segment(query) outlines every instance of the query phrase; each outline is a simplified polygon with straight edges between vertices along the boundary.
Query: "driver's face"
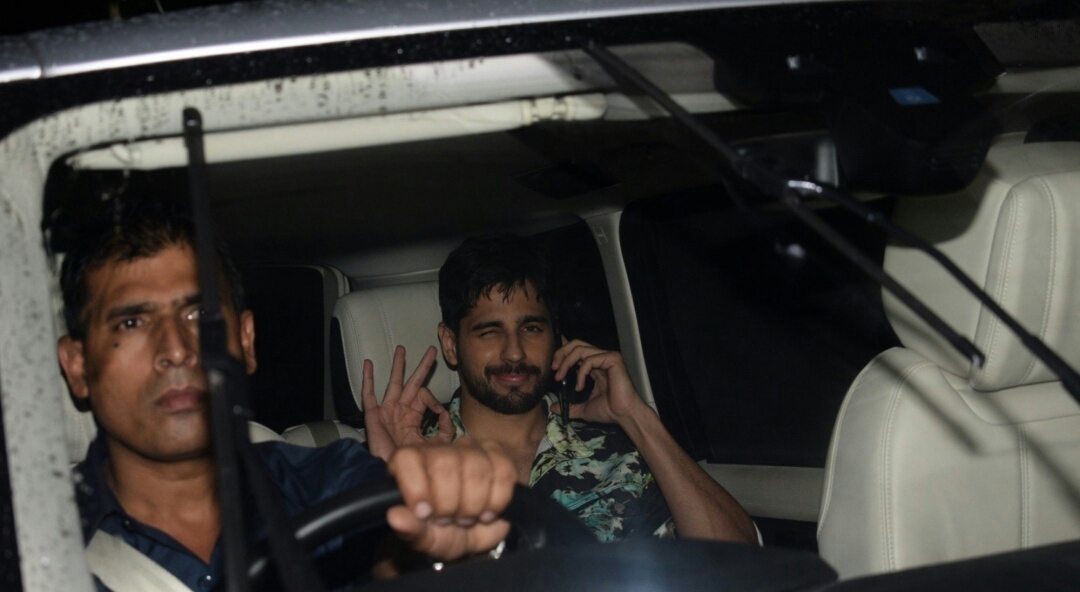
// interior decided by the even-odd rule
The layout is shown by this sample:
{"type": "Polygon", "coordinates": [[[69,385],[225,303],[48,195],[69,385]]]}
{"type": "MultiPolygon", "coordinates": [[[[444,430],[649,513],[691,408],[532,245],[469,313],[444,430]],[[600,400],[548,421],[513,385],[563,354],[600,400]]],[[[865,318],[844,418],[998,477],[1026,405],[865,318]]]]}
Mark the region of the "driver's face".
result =
{"type": "MultiPolygon", "coordinates": [[[[111,262],[87,274],[88,299],[85,314],[88,329],[82,342],[63,337],[59,345],[60,360],[74,395],[88,400],[99,425],[111,441],[144,458],[159,461],[181,460],[209,454],[208,403],[204,375],[199,364],[198,319],[200,307],[195,257],[189,245],[172,245],[152,256],[125,262],[111,262]]],[[[244,362],[249,373],[255,370],[253,317],[248,310],[238,316],[225,304],[229,354],[244,362]]]]}

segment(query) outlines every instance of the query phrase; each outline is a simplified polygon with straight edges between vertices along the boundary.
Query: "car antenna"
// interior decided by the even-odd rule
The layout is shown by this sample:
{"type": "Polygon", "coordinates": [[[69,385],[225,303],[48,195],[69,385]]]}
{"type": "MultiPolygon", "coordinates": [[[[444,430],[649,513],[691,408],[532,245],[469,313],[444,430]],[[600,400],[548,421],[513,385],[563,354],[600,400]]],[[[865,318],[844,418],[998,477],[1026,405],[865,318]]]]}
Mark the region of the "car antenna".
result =
{"type": "Polygon", "coordinates": [[[199,319],[200,361],[206,377],[211,409],[212,438],[221,515],[226,587],[227,592],[246,592],[251,588],[248,576],[250,555],[244,521],[241,468],[246,476],[257,512],[266,523],[270,550],[284,589],[291,592],[325,590],[323,584],[315,572],[310,558],[287,528],[284,509],[265,464],[255,451],[248,434],[247,423],[253,416],[249,402],[247,377],[241,362],[230,355],[227,349],[227,330],[218,287],[218,257],[210,211],[208,175],[204,149],[202,119],[199,110],[190,107],[183,110],[183,135],[188,154],[188,176],[195,230],[195,247],[201,303],[199,319]]]}
{"type": "MultiPolygon", "coordinates": [[[[736,172],[766,194],[774,197],[790,209],[797,217],[901,301],[977,367],[982,367],[986,357],[973,343],[958,333],[886,272],[810,209],[803,200],[813,198],[828,200],[857,214],[867,222],[879,226],[892,237],[927,254],[935,260],[969,292],[998,316],[1033,354],[1061,379],[1064,387],[1076,401],[1080,403],[1080,375],[1038,338],[1025,329],[943,253],[932,245],[890,222],[884,215],[861,203],[835,188],[808,180],[792,178],[765,159],[737,151],[715,133],[679,105],[666,93],[605,47],[590,40],[583,49],[621,86],[626,86],[647,96],[658,104],[680,124],[717,151],[736,172]]],[[[741,201],[737,191],[729,191],[733,199],[741,201]]]]}

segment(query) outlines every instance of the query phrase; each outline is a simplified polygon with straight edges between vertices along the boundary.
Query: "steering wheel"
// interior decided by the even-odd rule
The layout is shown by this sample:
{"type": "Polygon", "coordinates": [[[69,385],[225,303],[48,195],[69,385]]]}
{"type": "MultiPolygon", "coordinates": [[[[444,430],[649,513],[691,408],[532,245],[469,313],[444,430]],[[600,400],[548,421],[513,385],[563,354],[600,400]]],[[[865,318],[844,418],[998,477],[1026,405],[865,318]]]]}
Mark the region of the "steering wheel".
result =
{"type": "MultiPolygon", "coordinates": [[[[814,553],[771,547],[758,547],[746,544],[693,540],[658,540],[647,536],[618,543],[598,543],[592,533],[559,504],[519,484],[503,516],[512,526],[510,545],[531,552],[510,554],[495,561],[471,561],[450,565],[441,571],[419,571],[397,579],[369,584],[364,592],[474,592],[478,589],[523,592],[562,590],[588,590],[622,592],[629,589],[695,591],[784,592],[820,588],[837,580],[837,573],[814,553]]],[[[385,480],[362,486],[314,506],[291,519],[290,524],[300,543],[309,550],[350,531],[383,523],[387,509],[403,501],[394,481],[385,480]]],[[[254,589],[266,577],[270,563],[265,553],[253,560],[249,573],[254,589]]]]}
{"type": "MultiPolygon", "coordinates": [[[[303,511],[289,520],[289,529],[304,548],[311,551],[340,535],[385,523],[386,510],[403,502],[400,491],[392,478],[369,483],[338,495],[303,511]]],[[[517,550],[537,551],[551,547],[577,546],[598,542],[592,532],[556,502],[518,483],[514,490],[512,500],[501,516],[513,526],[507,547],[517,550]]],[[[269,557],[265,550],[258,552],[250,564],[248,575],[253,589],[259,589],[270,568],[269,557]]]]}

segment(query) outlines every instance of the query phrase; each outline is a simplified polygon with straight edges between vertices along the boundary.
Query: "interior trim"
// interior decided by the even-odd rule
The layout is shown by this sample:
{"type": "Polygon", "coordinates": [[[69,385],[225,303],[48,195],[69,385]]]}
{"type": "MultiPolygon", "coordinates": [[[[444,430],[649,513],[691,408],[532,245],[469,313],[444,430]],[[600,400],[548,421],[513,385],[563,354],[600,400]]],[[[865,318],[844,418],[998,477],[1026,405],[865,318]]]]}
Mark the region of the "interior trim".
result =
{"type": "Polygon", "coordinates": [[[818,518],[825,472],[824,468],[699,463],[709,474],[740,502],[750,515],[763,517],[810,522],[816,522],[818,518]]]}

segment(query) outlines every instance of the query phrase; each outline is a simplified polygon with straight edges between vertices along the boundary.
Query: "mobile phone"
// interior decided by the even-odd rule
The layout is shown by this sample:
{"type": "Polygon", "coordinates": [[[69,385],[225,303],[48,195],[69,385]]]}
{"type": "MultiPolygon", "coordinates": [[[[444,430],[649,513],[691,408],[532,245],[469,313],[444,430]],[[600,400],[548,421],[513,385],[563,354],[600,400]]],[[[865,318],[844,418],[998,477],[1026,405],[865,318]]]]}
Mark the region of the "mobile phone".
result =
{"type": "Polygon", "coordinates": [[[558,383],[557,388],[570,404],[576,404],[586,402],[595,386],[595,382],[588,374],[585,378],[585,384],[581,391],[574,390],[578,380],[579,371],[579,365],[576,365],[569,369],[563,380],[558,383]]]}
{"type": "MultiPolygon", "coordinates": [[[[574,390],[578,379],[580,363],[569,369],[563,379],[555,384],[555,389],[560,405],[563,422],[569,422],[569,405],[583,403],[588,400],[595,386],[595,382],[590,376],[586,375],[584,385],[581,391],[574,390]]],[[[561,334],[556,330],[555,337],[555,342],[558,347],[562,346],[561,334]]]]}

